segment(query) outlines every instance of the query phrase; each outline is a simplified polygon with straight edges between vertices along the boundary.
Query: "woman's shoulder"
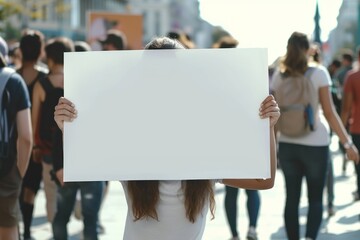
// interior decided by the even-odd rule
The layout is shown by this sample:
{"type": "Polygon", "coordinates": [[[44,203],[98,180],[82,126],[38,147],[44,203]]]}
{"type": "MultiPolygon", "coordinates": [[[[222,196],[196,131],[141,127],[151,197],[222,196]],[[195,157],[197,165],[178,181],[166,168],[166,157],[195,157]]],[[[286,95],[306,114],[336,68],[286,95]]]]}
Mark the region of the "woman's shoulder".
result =
{"type": "Polygon", "coordinates": [[[313,72],[322,73],[328,73],[328,72],[327,68],[323,65],[321,64],[311,63],[308,65],[310,69],[312,69],[313,72]]]}
{"type": "Polygon", "coordinates": [[[330,85],[331,85],[331,79],[328,71],[326,67],[320,64],[316,64],[318,65],[310,65],[308,66],[312,68],[312,73],[310,73],[310,79],[318,83],[319,87],[330,85]]]}

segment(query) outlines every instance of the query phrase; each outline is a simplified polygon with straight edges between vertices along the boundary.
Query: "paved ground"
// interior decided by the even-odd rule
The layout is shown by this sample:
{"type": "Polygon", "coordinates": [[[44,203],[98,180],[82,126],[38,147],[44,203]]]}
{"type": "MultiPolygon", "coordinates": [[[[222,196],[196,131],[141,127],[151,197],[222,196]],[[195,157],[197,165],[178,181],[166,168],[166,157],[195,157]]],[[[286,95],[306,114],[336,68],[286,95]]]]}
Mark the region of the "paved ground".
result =
{"type": "MultiPolygon", "coordinates": [[[[346,176],[342,175],[341,167],[342,161],[337,151],[337,144],[332,144],[334,166],[336,183],[335,188],[336,199],[335,204],[337,210],[336,215],[327,220],[327,213],[324,211],[324,221],[319,235],[318,240],[355,240],[360,239],[360,201],[354,203],[352,193],[355,189],[355,177],[353,165],[349,163],[347,169],[346,176]]],[[[261,191],[261,204],[260,217],[258,223],[258,232],[260,240],[286,240],[283,224],[284,186],[282,171],[278,171],[275,186],[272,190],[261,191]]],[[[100,240],[109,240],[122,239],[124,224],[126,213],[126,204],[120,183],[115,182],[111,182],[109,194],[106,199],[100,216],[102,223],[105,227],[105,234],[100,236],[100,240]]],[[[223,205],[224,192],[222,184],[216,187],[217,192],[216,197],[217,207],[214,221],[209,219],[204,236],[204,240],[226,240],[230,238],[230,232],[227,225],[223,205]]],[[[33,236],[36,240],[46,240],[51,239],[51,230],[50,225],[46,222],[45,211],[45,200],[43,191],[40,191],[36,201],[35,217],[32,230],[33,236]]],[[[245,239],[248,223],[245,206],[246,196],[245,192],[240,190],[239,201],[239,229],[241,239],[245,239]]],[[[71,240],[81,239],[82,222],[73,217],[68,226],[69,232],[71,236],[71,240]]],[[[300,210],[301,218],[301,231],[304,232],[304,226],[306,219],[307,208],[306,193],[306,187],[304,184],[300,210]]]]}

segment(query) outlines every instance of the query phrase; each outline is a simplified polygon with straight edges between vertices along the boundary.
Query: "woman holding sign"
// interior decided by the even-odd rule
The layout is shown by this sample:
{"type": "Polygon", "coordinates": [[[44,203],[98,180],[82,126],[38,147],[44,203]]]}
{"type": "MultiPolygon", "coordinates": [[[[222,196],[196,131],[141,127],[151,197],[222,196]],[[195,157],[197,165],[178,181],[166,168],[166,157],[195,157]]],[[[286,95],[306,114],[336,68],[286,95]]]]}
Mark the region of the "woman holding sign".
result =
{"type": "MultiPolygon", "coordinates": [[[[270,130],[271,178],[267,179],[237,179],[209,180],[158,181],[122,181],[128,205],[128,212],[125,229],[124,239],[201,239],[204,231],[208,209],[210,209],[211,215],[214,216],[214,208],[215,204],[214,193],[214,183],[219,182],[231,186],[239,188],[254,189],[267,189],[272,188],[274,184],[277,161],[274,127],[280,115],[279,109],[273,96],[267,96],[261,105],[259,115],[262,119],[269,118],[270,122],[270,130]]],[[[62,131],[64,121],[69,122],[73,121],[77,116],[77,112],[73,103],[65,98],[60,98],[59,102],[55,109],[55,120],[62,131]]],[[[184,47],[176,41],[166,38],[157,38],[148,44],[144,49],[183,49],[184,47]]],[[[60,136],[58,140],[60,144],[62,140],[60,136]]],[[[63,151],[59,151],[59,159],[63,151]]],[[[62,176],[58,177],[62,182],[62,176]]]]}

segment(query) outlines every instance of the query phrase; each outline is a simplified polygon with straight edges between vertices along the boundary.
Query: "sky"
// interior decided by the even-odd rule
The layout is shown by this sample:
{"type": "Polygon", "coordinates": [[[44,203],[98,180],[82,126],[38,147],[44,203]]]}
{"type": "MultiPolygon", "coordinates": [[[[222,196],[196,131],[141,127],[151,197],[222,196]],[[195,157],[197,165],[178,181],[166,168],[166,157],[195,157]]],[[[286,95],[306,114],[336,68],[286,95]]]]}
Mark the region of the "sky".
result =
{"type": "MultiPolygon", "coordinates": [[[[221,26],[239,41],[239,47],[263,47],[268,48],[268,60],[270,65],[278,56],[284,55],[287,41],[292,32],[297,31],[305,33],[311,38],[314,30],[314,20],[316,0],[199,0],[200,4],[200,12],[201,18],[216,26],[221,26]]],[[[327,40],[329,32],[336,27],[338,13],[343,0],[318,0],[320,15],[321,38],[323,42],[327,40]]]]}

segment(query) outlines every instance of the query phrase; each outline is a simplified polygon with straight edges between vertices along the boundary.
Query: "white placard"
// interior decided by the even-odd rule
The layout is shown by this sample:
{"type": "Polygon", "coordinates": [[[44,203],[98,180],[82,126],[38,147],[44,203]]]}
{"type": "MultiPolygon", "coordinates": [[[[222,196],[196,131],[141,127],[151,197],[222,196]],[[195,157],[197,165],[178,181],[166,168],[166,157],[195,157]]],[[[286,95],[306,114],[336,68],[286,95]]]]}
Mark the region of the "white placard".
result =
{"type": "Polygon", "coordinates": [[[79,116],[74,122],[65,124],[64,137],[64,181],[123,180],[148,180],[152,179],[165,180],[195,179],[254,178],[266,178],[270,176],[269,145],[269,121],[258,116],[261,101],[268,95],[267,49],[198,49],[194,50],[145,50],[65,53],[65,96],[75,103],[79,116]]]}

